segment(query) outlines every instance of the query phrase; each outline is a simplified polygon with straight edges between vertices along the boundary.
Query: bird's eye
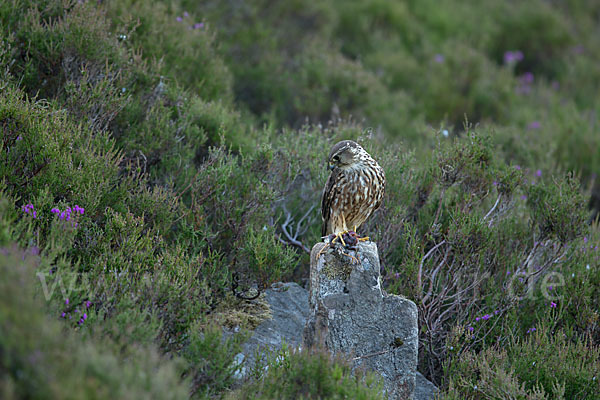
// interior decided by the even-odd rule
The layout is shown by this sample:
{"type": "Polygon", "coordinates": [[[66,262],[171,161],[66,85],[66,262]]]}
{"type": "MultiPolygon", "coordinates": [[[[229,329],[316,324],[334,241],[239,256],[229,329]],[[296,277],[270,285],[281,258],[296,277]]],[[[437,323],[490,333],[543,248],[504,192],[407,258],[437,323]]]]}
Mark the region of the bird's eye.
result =
{"type": "Polygon", "coordinates": [[[335,155],[332,159],[334,160],[332,161],[339,162],[340,159],[338,155],[335,155]]]}

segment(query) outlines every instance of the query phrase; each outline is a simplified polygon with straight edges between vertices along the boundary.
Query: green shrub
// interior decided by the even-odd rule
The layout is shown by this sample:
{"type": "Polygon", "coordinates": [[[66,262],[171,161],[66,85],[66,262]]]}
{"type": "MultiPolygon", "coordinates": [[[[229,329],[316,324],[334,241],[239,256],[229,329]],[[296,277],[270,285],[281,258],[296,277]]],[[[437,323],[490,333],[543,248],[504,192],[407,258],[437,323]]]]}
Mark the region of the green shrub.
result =
{"type": "Polygon", "coordinates": [[[92,216],[99,207],[104,207],[103,196],[115,186],[118,175],[118,165],[121,160],[120,152],[114,148],[114,141],[105,133],[94,134],[89,129],[83,129],[68,119],[66,115],[43,101],[31,102],[21,91],[8,87],[0,97],[0,123],[3,127],[4,140],[2,144],[3,161],[0,165],[0,178],[11,191],[15,195],[26,201],[45,193],[50,197],[40,201],[48,203],[60,200],[84,206],[92,216]]]}
{"type": "Polygon", "coordinates": [[[241,342],[245,339],[244,335],[235,335],[223,340],[223,330],[217,326],[210,326],[202,330],[200,326],[196,326],[190,330],[189,342],[183,354],[190,362],[191,370],[186,373],[194,375],[191,393],[205,396],[218,394],[229,387],[235,382],[234,378],[241,368],[241,364],[234,359],[241,351],[241,342]]]}
{"type": "Polygon", "coordinates": [[[232,99],[232,85],[230,73],[217,52],[211,27],[203,18],[202,14],[192,15],[182,10],[173,3],[167,5],[156,2],[149,3],[126,0],[107,3],[108,16],[113,22],[112,31],[137,51],[141,51],[144,59],[157,66],[151,68],[157,73],[198,95],[206,101],[217,100],[228,104],[232,99]]]}
{"type": "Polygon", "coordinates": [[[2,397],[7,399],[32,398],[125,398],[155,397],[160,398],[186,398],[187,388],[179,376],[181,370],[177,361],[169,361],[158,355],[156,349],[150,347],[138,348],[129,359],[121,359],[118,352],[111,351],[106,339],[95,337],[86,338],[64,327],[53,317],[48,316],[34,271],[41,260],[27,251],[18,250],[14,245],[4,246],[0,257],[0,345],[2,372],[0,383],[2,397]]]}
{"type": "MultiPolygon", "coordinates": [[[[587,227],[583,194],[598,172],[597,114],[600,67],[595,4],[534,2],[535,7],[486,0],[476,3],[411,1],[395,4],[379,0],[311,3],[288,1],[243,4],[165,0],[157,3],[116,0],[108,2],[18,1],[0,3],[0,129],[2,133],[0,169],[0,245],[17,244],[41,255],[34,272],[42,274],[49,299],[44,314],[66,316],[54,322],[76,342],[119,356],[108,363],[149,358],[147,369],[157,365],[154,347],[178,359],[196,397],[220,397],[232,387],[241,336],[224,341],[214,324],[249,330],[269,315],[262,296],[248,301],[275,280],[306,280],[310,246],[320,238],[319,199],[327,176],[325,158],[331,145],[341,139],[358,140],[383,166],[389,181],[383,206],[360,230],[378,242],[386,291],[411,297],[420,307],[420,370],[437,383],[447,396],[481,396],[467,388],[479,379],[486,395],[500,397],[503,389],[519,398],[567,397],[583,385],[569,373],[576,350],[595,352],[598,341],[598,226],[587,227]],[[520,351],[533,363],[533,328],[545,331],[539,344],[563,381],[551,381],[547,368],[534,375],[517,361],[520,351]],[[78,206],[86,210],[68,222],[51,210],[78,206]],[[476,371],[466,365],[467,356],[483,367],[476,371]],[[88,313],[84,325],[77,314],[84,306],[88,313]],[[546,354],[552,348],[562,349],[555,359],[546,354]],[[492,361],[497,352],[506,363],[492,361]],[[67,305],[61,287],[70,295],[67,305]]],[[[296,354],[235,393],[245,396],[355,395],[338,387],[340,382],[356,383],[347,370],[318,355],[296,354]],[[291,382],[289,394],[273,385],[291,382]],[[309,377],[322,386],[305,385],[309,377]]],[[[122,365],[101,380],[111,390],[122,365]]],[[[16,397],[38,397],[17,382],[16,397]]],[[[74,365],[106,364],[75,358],[74,365]]],[[[18,349],[22,342],[12,338],[6,347],[18,349]]],[[[124,382],[140,382],[126,372],[124,382]]]]}
{"type": "Polygon", "coordinates": [[[348,362],[341,359],[332,359],[329,354],[321,352],[291,352],[285,349],[270,359],[264,367],[266,370],[260,378],[255,381],[251,381],[232,394],[231,398],[250,399],[295,399],[299,398],[308,399],[344,399],[348,398],[359,399],[383,399],[381,383],[371,374],[358,373],[355,377],[348,362]]]}
{"type": "Polygon", "coordinates": [[[583,339],[572,342],[563,331],[552,331],[544,326],[525,338],[512,338],[507,345],[490,347],[478,353],[465,352],[452,363],[447,371],[449,379],[448,392],[442,398],[452,399],[505,398],[536,399],[592,399],[596,397],[600,387],[598,380],[599,368],[597,361],[600,354],[600,349],[588,340],[583,339]]]}

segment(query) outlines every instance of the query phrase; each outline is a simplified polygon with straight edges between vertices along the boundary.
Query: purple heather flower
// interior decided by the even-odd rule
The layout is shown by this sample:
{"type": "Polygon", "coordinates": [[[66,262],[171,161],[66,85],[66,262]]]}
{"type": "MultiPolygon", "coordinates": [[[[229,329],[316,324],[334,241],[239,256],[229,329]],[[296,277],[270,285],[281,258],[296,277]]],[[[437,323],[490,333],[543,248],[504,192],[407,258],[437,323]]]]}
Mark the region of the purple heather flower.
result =
{"type": "Polygon", "coordinates": [[[533,121],[528,125],[528,129],[533,130],[542,128],[541,127],[541,123],[538,121],[533,121]]]}
{"type": "Polygon", "coordinates": [[[523,201],[527,200],[527,196],[525,195],[521,195],[521,200],[525,200],[523,201]]]}
{"type": "Polygon", "coordinates": [[[475,329],[471,326],[470,326],[467,328],[469,332],[473,332],[474,330],[475,329]]]}
{"type": "Polygon", "coordinates": [[[507,271],[506,274],[507,276],[511,274],[511,271],[507,271]]]}
{"type": "Polygon", "coordinates": [[[89,301],[87,301],[85,302],[86,308],[89,308],[91,306],[91,302],[89,301]]]}
{"type": "Polygon", "coordinates": [[[397,280],[400,276],[400,275],[398,272],[394,274],[394,275],[397,280]]]}
{"type": "Polygon", "coordinates": [[[83,215],[85,210],[84,209],[84,208],[77,205],[76,204],[73,208],[74,212],[83,215]]]}
{"type": "Polygon", "coordinates": [[[176,18],[177,23],[178,22],[182,22],[183,18],[179,16],[177,17],[176,18]]]}
{"type": "Polygon", "coordinates": [[[183,16],[185,17],[189,17],[189,13],[186,11],[184,11],[183,16]]]}
{"type": "Polygon", "coordinates": [[[37,213],[34,209],[33,211],[33,215],[32,213],[34,219],[38,218],[37,217],[37,213]]]}
{"type": "Polygon", "coordinates": [[[67,297],[65,300],[65,305],[69,305],[69,300],[67,297]]]}
{"type": "Polygon", "coordinates": [[[520,165],[515,165],[515,169],[520,170],[521,170],[521,169],[520,165]]]}
{"type": "Polygon", "coordinates": [[[586,237],[585,235],[583,241],[584,239],[584,243],[587,243],[588,241],[587,235],[586,237]]]}
{"type": "Polygon", "coordinates": [[[548,285],[548,290],[551,291],[553,290],[553,286],[551,284],[549,287],[548,285]]]}
{"type": "Polygon", "coordinates": [[[204,27],[204,23],[202,22],[198,22],[200,23],[196,23],[193,25],[193,29],[202,29],[204,27]]]}
{"type": "Polygon", "coordinates": [[[524,84],[529,85],[527,84],[532,84],[534,80],[534,74],[531,72],[525,72],[520,78],[521,83],[524,84]]]}
{"type": "Polygon", "coordinates": [[[496,186],[498,185],[498,182],[497,181],[493,181],[493,185],[496,186]]]}
{"type": "Polygon", "coordinates": [[[494,313],[496,315],[497,315],[501,312],[499,310],[495,310],[494,313]]]}
{"type": "Polygon", "coordinates": [[[552,301],[550,304],[551,309],[552,308],[556,308],[557,305],[558,304],[552,301]]]}
{"type": "Polygon", "coordinates": [[[86,320],[87,319],[87,315],[85,312],[83,315],[83,320],[86,320]]]}
{"type": "Polygon", "coordinates": [[[476,317],[475,320],[478,321],[480,320],[480,317],[476,317]]]}
{"type": "Polygon", "coordinates": [[[489,314],[485,314],[482,318],[484,320],[488,320],[491,316],[489,314]]]}
{"type": "Polygon", "coordinates": [[[506,51],[504,54],[504,63],[507,64],[513,64],[511,63],[522,61],[524,57],[523,53],[519,50],[515,51],[506,51]]]}
{"type": "Polygon", "coordinates": [[[59,218],[60,220],[64,220],[65,216],[65,211],[62,211],[59,216],[59,218]]]}
{"type": "Polygon", "coordinates": [[[80,312],[79,309],[75,309],[75,312],[78,313],[80,312]]]}
{"type": "Polygon", "coordinates": [[[543,176],[542,175],[542,172],[539,168],[536,172],[536,176],[539,177],[543,176]]]}
{"type": "Polygon", "coordinates": [[[16,139],[16,141],[21,141],[22,140],[22,136],[20,134],[16,139]]]}
{"type": "Polygon", "coordinates": [[[534,327],[532,327],[528,329],[527,331],[528,335],[530,333],[532,333],[536,331],[536,328],[534,327]]]}
{"type": "Polygon", "coordinates": [[[441,54],[436,54],[434,57],[434,61],[437,63],[443,63],[445,59],[445,57],[441,54]]]}
{"type": "Polygon", "coordinates": [[[61,317],[64,318],[65,318],[66,314],[65,312],[62,312],[61,317]]]}
{"type": "Polygon", "coordinates": [[[60,213],[60,210],[57,208],[52,208],[51,211],[51,213],[55,213],[56,214],[60,213]]]}

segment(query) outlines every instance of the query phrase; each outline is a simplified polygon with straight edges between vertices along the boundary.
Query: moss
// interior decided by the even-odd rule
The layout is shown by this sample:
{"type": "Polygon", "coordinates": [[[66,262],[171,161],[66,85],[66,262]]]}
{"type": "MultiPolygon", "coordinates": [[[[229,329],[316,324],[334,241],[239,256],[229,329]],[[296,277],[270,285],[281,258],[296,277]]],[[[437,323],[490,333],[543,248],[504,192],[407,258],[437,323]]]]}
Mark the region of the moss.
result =
{"type": "Polygon", "coordinates": [[[229,329],[236,329],[253,330],[264,321],[272,318],[271,308],[266,300],[266,296],[263,291],[255,300],[246,300],[240,299],[230,294],[226,296],[223,302],[221,302],[211,317],[211,321],[229,329]]]}
{"type": "Polygon", "coordinates": [[[345,281],[349,278],[354,267],[351,259],[345,255],[341,254],[342,248],[335,244],[333,249],[327,251],[324,255],[325,259],[324,261],[325,265],[321,272],[323,274],[329,279],[337,279],[345,281]]]}

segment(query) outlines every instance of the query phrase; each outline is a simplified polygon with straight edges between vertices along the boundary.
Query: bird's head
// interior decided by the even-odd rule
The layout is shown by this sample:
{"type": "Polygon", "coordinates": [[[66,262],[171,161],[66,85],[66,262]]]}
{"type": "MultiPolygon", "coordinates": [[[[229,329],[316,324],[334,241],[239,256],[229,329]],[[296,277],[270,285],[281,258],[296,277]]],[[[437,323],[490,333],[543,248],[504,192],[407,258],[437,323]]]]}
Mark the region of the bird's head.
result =
{"type": "Polygon", "coordinates": [[[345,140],[337,143],[333,146],[328,158],[328,167],[332,170],[337,167],[340,168],[351,168],[360,165],[366,154],[367,158],[368,155],[364,149],[356,142],[349,140],[345,140]]]}

